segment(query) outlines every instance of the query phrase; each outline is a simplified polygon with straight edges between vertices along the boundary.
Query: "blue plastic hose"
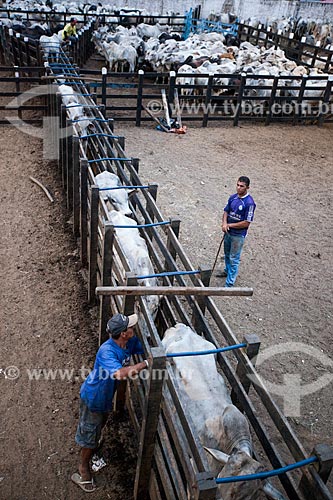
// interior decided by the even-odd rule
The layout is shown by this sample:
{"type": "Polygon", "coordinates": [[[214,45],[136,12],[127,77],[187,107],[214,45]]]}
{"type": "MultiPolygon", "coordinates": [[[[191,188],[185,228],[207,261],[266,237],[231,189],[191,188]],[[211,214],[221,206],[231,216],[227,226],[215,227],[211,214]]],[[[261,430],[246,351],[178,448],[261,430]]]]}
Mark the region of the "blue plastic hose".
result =
{"type": "Polygon", "coordinates": [[[265,479],[274,476],[283,474],[287,472],[310,464],[318,461],[318,457],[314,456],[304,460],[294,463],[281,468],[270,471],[266,471],[258,473],[240,476],[234,476],[223,478],[216,478],[215,481],[218,484],[229,483],[234,482],[247,481],[259,479],[265,479]]]}
{"type": "Polygon", "coordinates": [[[224,352],[241,348],[245,347],[247,346],[246,342],[241,344],[234,345],[232,346],[228,346],[223,348],[219,348],[211,350],[203,351],[190,352],[170,353],[166,354],[166,357],[177,357],[196,356],[214,354],[222,352],[224,352]]]}

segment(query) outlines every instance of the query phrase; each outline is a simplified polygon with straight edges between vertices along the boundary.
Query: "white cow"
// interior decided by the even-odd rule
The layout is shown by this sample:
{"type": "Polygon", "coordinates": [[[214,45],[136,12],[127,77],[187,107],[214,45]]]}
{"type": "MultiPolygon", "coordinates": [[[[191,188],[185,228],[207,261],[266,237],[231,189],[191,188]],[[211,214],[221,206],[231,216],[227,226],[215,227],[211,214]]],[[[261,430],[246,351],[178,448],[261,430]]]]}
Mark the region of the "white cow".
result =
{"type": "Polygon", "coordinates": [[[194,89],[190,87],[191,88],[184,88],[185,86],[190,85],[194,85],[194,69],[190,66],[187,64],[183,64],[185,65],[180,66],[178,70],[179,75],[180,74],[187,74],[190,76],[185,76],[179,77],[178,76],[176,81],[177,85],[181,85],[181,94],[184,95],[192,95],[194,89]]]}
{"type": "MultiPolygon", "coordinates": [[[[124,189],[120,189],[106,190],[101,192],[105,202],[109,201],[114,209],[124,215],[132,215],[131,211],[128,204],[128,190],[124,189]]],[[[100,188],[109,188],[118,187],[122,186],[122,185],[118,176],[108,171],[104,171],[95,177],[95,181],[96,185],[100,188]]]]}
{"type": "Polygon", "coordinates": [[[78,101],[78,95],[76,94],[71,86],[62,84],[61,86],[60,84],[59,89],[58,89],[62,96],[62,100],[64,105],[68,105],[72,103],[77,103],[78,101]]]}
{"type": "MultiPolygon", "coordinates": [[[[186,412],[191,418],[202,445],[209,454],[208,459],[212,472],[220,477],[225,477],[256,473],[263,470],[263,466],[252,457],[252,442],[248,422],[245,416],[233,405],[222,376],[218,373],[214,355],[203,355],[205,356],[175,357],[173,360],[176,370],[179,394],[185,407],[186,412]]],[[[166,331],[162,342],[167,353],[210,350],[216,348],[213,344],[204,339],[183,324],[178,324],[166,331]]],[[[259,497],[259,491],[263,490],[271,499],[281,500],[285,498],[267,481],[254,480],[246,482],[238,482],[219,485],[219,493],[224,500],[253,500],[259,497]]]]}
{"type": "MultiPolygon", "coordinates": [[[[150,259],[146,242],[140,235],[139,230],[134,226],[138,226],[136,221],[125,216],[121,212],[111,211],[109,213],[109,218],[115,226],[133,226],[130,228],[116,228],[116,234],[132,272],[139,276],[145,276],[155,274],[154,268],[150,259]]],[[[155,295],[145,297],[149,310],[152,316],[155,317],[157,312],[159,301],[159,297],[155,295]]],[[[146,278],[138,281],[139,284],[145,286],[157,286],[157,278],[146,278]]]]}
{"type": "Polygon", "coordinates": [[[43,51],[45,59],[48,60],[49,56],[49,55],[54,54],[55,56],[56,61],[58,62],[60,50],[61,40],[58,35],[59,34],[54,34],[50,37],[46,36],[47,35],[42,35],[39,40],[40,45],[43,51]]]}
{"type": "Polygon", "coordinates": [[[80,98],[79,94],[75,93],[71,86],[62,84],[58,88],[61,94],[63,103],[66,107],[70,120],[76,122],[75,125],[80,135],[86,135],[89,127],[92,123],[88,116],[85,113],[84,106],[79,102],[80,98]]]}

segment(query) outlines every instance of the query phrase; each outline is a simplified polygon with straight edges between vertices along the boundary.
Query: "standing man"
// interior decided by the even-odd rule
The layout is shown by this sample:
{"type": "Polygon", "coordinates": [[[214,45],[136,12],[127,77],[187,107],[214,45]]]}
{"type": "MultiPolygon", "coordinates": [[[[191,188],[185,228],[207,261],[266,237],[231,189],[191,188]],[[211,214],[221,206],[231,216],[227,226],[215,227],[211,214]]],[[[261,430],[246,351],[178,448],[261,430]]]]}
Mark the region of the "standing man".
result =
{"type": "Polygon", "coordinates": [[[246,234],[251,222],[253,221],[256,205],[253,199],[248,193],[250,185],[250,179],[245,176],[241,176],[237,182],[237,193],[230,196],[227,205],[225,206],[222,221],[222,230],[224,234],[224,254],[225,266],[224,271],[217,271],[216,277],[226,277],[225,287],[230,287],[234,286],[238,272],[238,268],[240,263],[240,258],[246,234]]]}
{"type": "Polygon", "coordinates": [[[65,26],[62,33],[62,39],[64,42],[73,41],[71,42],[76,42],[77,38],[77,33],[76,29],[77,19],[73,18],[71,18],[69,23],[65,25],[65,26]]]}
{"type": "Polygon", "coordinates": [[[97,489],[90,470],[90,461],[101,437],[101,432],[106,423],[109,414],[112,409],[112,402],[117,387],[118,381],[136,375],[143,370],[149,367],[148,360],[129,366],[131,354],[144,354],[140,341],[134,335],[134,327],[139,319],[136,314],[128,316],[116,314],[108,321],[106,331],[110,335],[110,339],[103,343],[98,350],[93,370],[82,384],[80,392],[80,411],[79,422],[75,438],[77,444],[81,446],[79,468],[79,473],[74,473],[71,478],[73,482],[86,492],[92,492],[97,489]]]}

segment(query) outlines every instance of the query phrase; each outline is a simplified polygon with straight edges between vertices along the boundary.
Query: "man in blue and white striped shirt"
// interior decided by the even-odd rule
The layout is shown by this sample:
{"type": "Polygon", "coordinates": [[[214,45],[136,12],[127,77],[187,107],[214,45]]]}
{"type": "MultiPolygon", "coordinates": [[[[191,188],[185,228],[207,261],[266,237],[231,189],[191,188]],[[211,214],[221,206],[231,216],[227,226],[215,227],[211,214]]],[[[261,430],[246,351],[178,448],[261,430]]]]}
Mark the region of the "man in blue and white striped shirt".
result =
{"type": "Polygon", "coordinates": [[[250,179],[245,176],[241,176],[237,182],[237,193],[230,196],[227,205],[225,206],[222,221],[222,230],[224,233],[224,251],[225,269],[216,273],[217,277],[226,277],[225,287],[230,287],[234,286],[238,272],[240,262],[240,258],[245,238],[251,222],[253,221],[256,205],[252,197],[247,193],[250,186],[250,179]]]}

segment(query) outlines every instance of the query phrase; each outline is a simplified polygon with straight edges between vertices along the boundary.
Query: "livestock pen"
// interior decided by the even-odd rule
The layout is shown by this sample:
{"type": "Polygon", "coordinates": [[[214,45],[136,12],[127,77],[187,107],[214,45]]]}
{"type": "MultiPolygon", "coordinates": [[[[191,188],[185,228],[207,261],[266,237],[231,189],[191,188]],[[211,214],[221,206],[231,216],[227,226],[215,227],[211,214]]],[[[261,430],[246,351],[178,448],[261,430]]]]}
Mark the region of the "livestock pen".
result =
{"type": "Polygon", "coordinates": [[[238,41],[247,41],[255,45],[259,44],[266,47],[279,47],[286,52],[286,56],[300,65],[304,65],[309,67],[313,67],[319,64],[324,72],[332,71],[332,59],[333,51],[321,46],[320,42],[317,42],[316,45],[307,43],[305,36],[298,40],[292,32],[287,35],[281,33],[281,29],[275,32],[269,27],[265,27],[260,24],[256,27],[240,22],[238,26],[238,41]]]}
{"type": "MultiPolygon", "coordinates": [[[[199,122],[205,128],[210,122],[229,121],[236,127],[241,120],[260,121],[267,125],[273,122],[288,122],[292,124],[309,123],[323,124],[332,122],[332,109],[333,105],[332,90],[333,75],[295,75],[265,76],[264,81],[262,75],[254,73],[220,73],[216,74],[200,73],[200,83],[195,81],[196,74],[171,71],[159,73],[140,70],[134,73],[126,73],[99,71],[83,67],[94,51],[91,37],[96,25],[90,20],[78,33],[79,37],[77,43],[69,45],[66,49],[69,58],[79,66],[81,76],[85,78],[89,89],[97,92],[97,103],[105,106],[107,115],[127,121],[134,121],[138,127],[141,123],[152,119],[145,111],[145,108],[156,114],[163,109],[160,91],[165,90],[168,97],[170,114],[175,114],[174,93],[176,89],[180,98],[180,107],[183,121],[199,122]],[[158,106],[158,110],[150,108],[152,104],[158,106]]],[[[332,52],[294,40],[291,36],[287,38],[270,31],[238,24],[238,39],[256,43],[260,41],[267,49],[282,46],[296,63],[311,67],[320,62],[326,71],[330,71],[332,52]],[[309,62],[303,61],[306,56],[309,62]]],[[[41,64],[39,44],[4,26],[0,26],[0,35],[2,42],[2,59],[8,64],[19,66],[41,64]]]]}
{"type": "MultiPolygon", "coordinates": [[[[100,300],[100,340],[107,315],[116,311],[133,311],[134,297],[138,300],[142,314],[139,331],[146,353],[153,352],[154,368],[163,369],[164,363],[161,349],[161,338],[166,328],[178,321],[191,325],[217,346],[216,333],[220,333],[228,346],[239,343],[212,299],[213,293],[228,293],[220,289],[215,291],[209,288],[209,269],[195,269],[178,239],[179,221],[172,221],[166,226],[152,226],[155,222],[160,223],[168,221],[157,207],[157,186],[141,189],[138,160],[126,157],[124,139],[115,136],[111,121],[104,117],[103,111],[89,95],[89,91],[78,73],[63,55],[61,64],[68,64],[66,82],[82,97],[93,129],[82,135],[74,121],[69,122],[68,110],[62,104],[56,81],[64,78],[59,66],[51,61],[45,70],[49,89],[49,111],[52,116],[61,116],[62,124],[74,130],[63,138],[59,138],[60,130],[54,130],[54,143],[61,139],[61,153],[59,163],[67,196],[68,206],[73,208],[75,235],[80,237],[81,258],[83,263],[87,263],[88,293],[90,301],[94,300],[96,284],[100,300]],[[132,197],[131,208],[138,222],[142,222],[141,234],[145,237],[157,274],[170,273],[159,278],[172,295],[165,290],[155,321],[151,316],[142,297],[143,290],[132,289],[138,277],[129,275],[125,257],[113,234],[114,230],[108,220],[108,215],[94,179],[99,170],[94,163],[98,160],[97,164],[118,174],[124,186],[138,186],[139,192],[132,197]],[[186,295],[186,304],[181,298],[186,295]],[[120,257],[114,260],[115,253],[120,257]]],[[[188,490],[193,498],[215,498],[216,482],[207,467],[205,455],[194,430],[186,417],[186,413],[175,392],[172,373],[167,367],[168,377],[162,394],[162,384],[149,384],[144,379],[130,384],[128,402],[134,426],[141,435],[135,491],[136,498],[142,498],[149,493],[152,498],[186,498],[188,490]],[[147,428],[157,429],[156,440],[153,431],[148,438],[147,428]],[[161,398],[161,415],[156,409],[161,398]],[[155,411],[150,408],[155,403],[155,411]]],[[[236,351],[231,360],[219,353],[218,361],[234,392],[234,400],[247,415],[267,458],[274,468],[283,467],[287,461],[301,460],[308,456],[288,423],[262,384],[250,359],[259,346],[250,348],[251,339],[247,338],[248,352],[236,351]],[[246,374],[251,374],[256,382],[250,389],[256,391],[274,426],[274,433],[282,437],[280,450],[274,445],[270,434],[258,417],[258,410],[248,397],[249,386],[246,382],[246,374]]],[[[280,479],[289,498],[331,498],[325,484],[331,463],[331,456],[322,457],[322,450],[315,450],[322,463],[319,474],[313,465],[306,469],[299,483],[291,473],[284,472],[280,479]]],[[[236,288],[233,293],[243,293],[236,288]]]]}
{"type": "MultiPolygon", "coordinates": [[[[127,313],[133,310],[135,301],[139,302],[141,314],[139,333],[147,354],[153,352],[153,369],[163,369],[164,365],[161,341],[165,329],[179,321],[191,325],[217,346],[216,332],[220,332],[228,345],[239,343],[212,299],[213,294],[229,293],[221,289],[211,289],[209,285],[210,269],[195,269],[186,255],[177,236],[179,229],[179,221],[171,221],[166,225],[159,225],[169,220],[159,211],[157,203],[157,186],[149,186],[146,190],[139,179],[139,160],[126,157],[123,138],[116,137],[111,122],[105,119],[101,108],[94,107],[90,100],[95,116],[95,131],[81,138],[75,131],[62,141],[62,152],[59,164],[63,177],[68,199],[72,201],[74,213],[74,229],[80,237],[81,260],[87,263],[88,297],[93,302],[96,284],[100,303],[100,340],[103,340],[105,321],[111,312],[120,311],[127,313]],[[137,186],[138,191],[131,199],[130,205],[137,221],[143,226],[140,230],[145,239],[161,285],[154,290],[136,286],[137,277],[131,273],[116,237],[103,200],[94,180],[102,165],[119,176],[124,186],[137,186]],[[142,294],[162,294],[156,318],[152,318],[142,294]]],[[[215,498],[216,484],[207,467],[206,459],[194,430],[186,417],[186,413],[175,392],[173,374],[167,369],[167,380],[162,392],[162,383],[149,384],[144,379],[131,383],[128,389],[127,402],[133,422],[141,442],[135,486],[136,499],[148,494],[153,498],[185,498],[189,489],[192,498],[215,498]],[[156,412],[160,397],[162,413],[156,412]],[[151,428],[151,435],[147,434],[147,427],[151,428]],[[148,482],[147,470],[152,474],[148,482]],[[156,442],[153,435],[156,427],[156,442]]],[[[274,468],[282,467],[285,463],[265,427],[258,417],[258,410],[247,396],[250,387],[246,380],[249,373],[256,378],[253,388],[260,396],[260,401],[274,424],[275,431],[282,435],[284,455],[287,449],[291,460],[302,460],[307,456],[289,424],[260,381],[250,359],[258,347],[258,339],[250,352],[251,339],[247,338],[248,354],[237,350],[231,360],[220,354],[218,361],[233,390],[233,399],[247,415],[266,455],[274,468]]],[[[315,487],[317,498],[329,498],[329,494],[314,468],[310,467],[298,484],[289,472],[279,477],[289,498],[312,497],[315,487]]],[[[52,113],[60,113],[65,127],[70,126],[65,108],[61,103],[59,93],[56,104],[54,92],[50,90],[52,113]]],[[[83,83],[73,79],[72,86],[78,91],[89,94],[83,83]]],[[[233,293],[251,293],[251,291],[234,289],[233,293]]]]}
{"type": "Polygon", "coordinates": [[[174,91],[178,90],[182,121],[198,122],[204,127],[215,121],[229,121],[236,127],[240,121],[260,121],[268,125],[275,122],[284,122],[294,124],[315,123],[319,125],[332,122],[333,99],[332,90],[333,77],[328,76],[299,77],[267,76],[265,85],[261,85],[258,93],[258,81],[263,79],[261,75],[210,74],[202,73],[200,77],[207,80],[207,85],[194,83],[192,74],[171,71],[167,73],[146,73],[140,70],[137,77],[128,73],[110,73],[105,70],[101,72],[94,70],[82,70],[81,75],[95,81],[87,82],[88,88],[96,92],[97,102],[105,105],[107,115],[125,121],[134,122],[138,127],[143,122],[151,121],[151,117],[144,109],[150,110],[157,118],[164,116],[161,90],[165,90],[169,102],[170,115],[176,117],[174,91]],[[163,83],[156,83],[156,78],[163,79],[163,83]],[[229,82],[220,82],[224,78],[229,82]]]}

